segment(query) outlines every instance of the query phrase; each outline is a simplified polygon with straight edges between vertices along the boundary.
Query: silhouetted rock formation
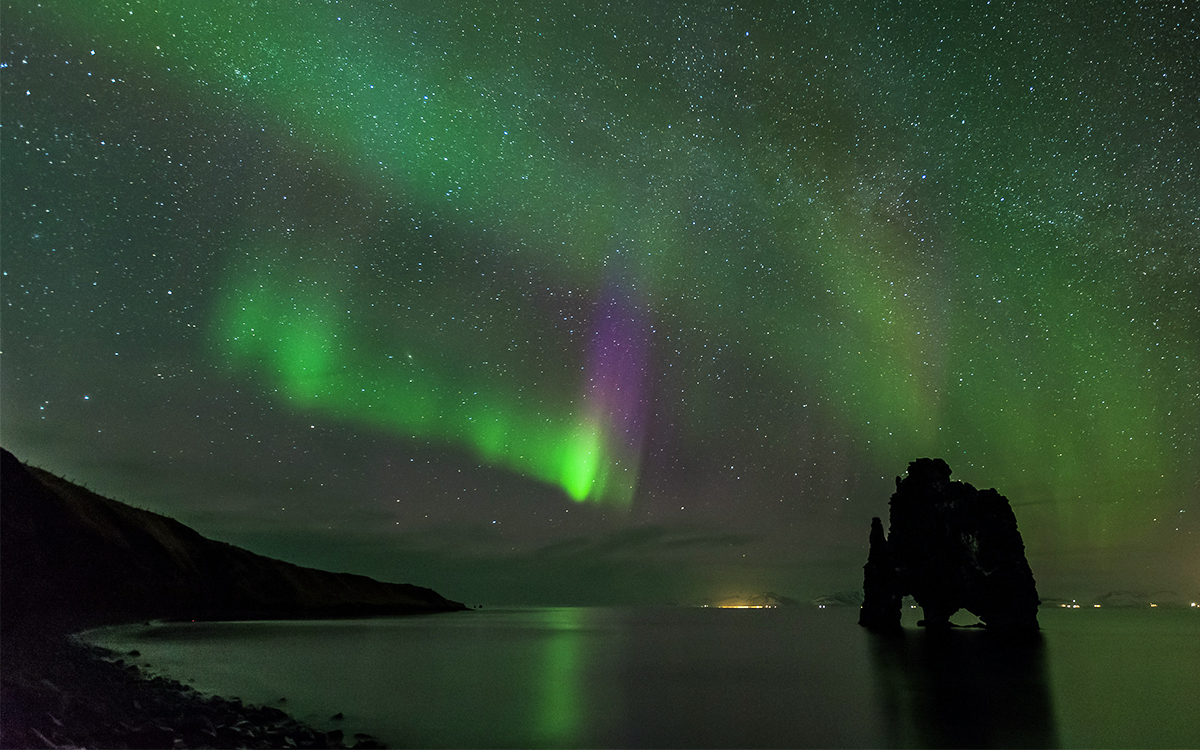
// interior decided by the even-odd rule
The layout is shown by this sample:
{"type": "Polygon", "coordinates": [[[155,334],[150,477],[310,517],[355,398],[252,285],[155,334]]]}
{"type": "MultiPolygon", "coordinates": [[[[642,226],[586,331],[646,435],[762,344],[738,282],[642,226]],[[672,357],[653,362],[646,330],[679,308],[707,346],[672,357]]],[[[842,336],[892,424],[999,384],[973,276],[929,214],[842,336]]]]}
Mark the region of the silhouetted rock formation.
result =
{"type": "Polygon", "coordinates": [[[898,593],[896,571],[880,519],[876,516],[872,521],[868,559],[864,569],[864,592],[859,624],[866,627],[877,630],[896,629],[900,627],[900,604],[903,596],[898,593]]]}
{"type": "Polygon", "coordinates": [[[219,619],[303,618],[402,614],[465,610],[465,605],[445,599],[432,590],[408,584],[385,583],[360,575],[326,572],[268,558],[205,537],[177,521],[100,496],[42,470],[24,465],[7,450],[0,450],[0,632],[7,642],[26,634],[48,630],[64,632],[103,624],[160,618],[219,619]]]}
{"type": "Polygon", "coordinates": [[[949,627],[949,617],[961,608],[973,613],[990,628],[1012,631],[1036,631],[1039,599],[1014,514],[1006,498],[993,489],[978,490],[966,482],[950,481],[951,469],[942,459],[921,458],[909,464],[907,478],[896,477],[897,488],[890,501],[890,533],[885,539],[879,518],[872,520],[871,546],[864,572],[864,600],[859,624],[878,630],[898,628],[902,596],[912,595],[923,610],[925,627],[949,627]]]}

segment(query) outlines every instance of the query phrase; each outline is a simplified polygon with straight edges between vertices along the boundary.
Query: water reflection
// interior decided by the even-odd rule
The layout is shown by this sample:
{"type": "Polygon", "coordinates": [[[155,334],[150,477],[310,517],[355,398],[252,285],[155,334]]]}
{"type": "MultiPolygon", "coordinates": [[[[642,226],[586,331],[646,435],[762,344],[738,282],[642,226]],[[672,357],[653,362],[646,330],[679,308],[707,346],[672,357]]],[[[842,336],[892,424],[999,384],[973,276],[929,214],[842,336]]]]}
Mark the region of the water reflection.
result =
{"type": "Polygon", "coordinates": [[[583,711],[581,689],[581,628],[585,610],[577,609],[555,609],[542,613],[541,624],[548,632],[544,648],[544,659],[540,673],[543,677],[540,694],[537,728],[541,747],[572,747],[579,743],[582,727],[583,711]]]}
{"type": "Polygon", "coordinates": [[[1040,634],[1028,641],[1012,642],[980,630],[956,629],[942,632],[906,629],[898,634],[871,636],[871,658],[886,719],[887,744],[894,747],[947,747],[970,748],[1003,747],[1059,747],[1045,659],[1045,644],[1040,634]]]}

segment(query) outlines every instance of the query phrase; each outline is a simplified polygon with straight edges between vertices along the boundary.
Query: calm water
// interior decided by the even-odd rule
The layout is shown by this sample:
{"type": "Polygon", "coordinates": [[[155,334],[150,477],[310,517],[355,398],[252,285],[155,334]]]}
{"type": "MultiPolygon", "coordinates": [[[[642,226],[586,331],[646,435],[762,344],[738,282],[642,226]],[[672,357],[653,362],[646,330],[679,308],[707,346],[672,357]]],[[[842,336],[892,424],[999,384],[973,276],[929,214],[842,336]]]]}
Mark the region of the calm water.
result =
{"type": "Polygon", "coordinates": [[[346,733],[365,731],[396,747],[875,747],[965,746],[1200,747],[1200,612],[1194,610],[1043,610],[1041,647],[1014,648],[996,644],[979,631],[955,631],[942,639],[913,628],[898,638],[877,638],[856,626],[857,608],[801,608],[765,610],[529,608],[488,610],[422,617],[349,621],[212,623],[115,627],[90,632],[86,640],[120,651],[140,650],[138,662],[205,692],[239,696],[248,702],[279,706],[318,726],[331,728],[330,715],[342,711],[346,733]]]}

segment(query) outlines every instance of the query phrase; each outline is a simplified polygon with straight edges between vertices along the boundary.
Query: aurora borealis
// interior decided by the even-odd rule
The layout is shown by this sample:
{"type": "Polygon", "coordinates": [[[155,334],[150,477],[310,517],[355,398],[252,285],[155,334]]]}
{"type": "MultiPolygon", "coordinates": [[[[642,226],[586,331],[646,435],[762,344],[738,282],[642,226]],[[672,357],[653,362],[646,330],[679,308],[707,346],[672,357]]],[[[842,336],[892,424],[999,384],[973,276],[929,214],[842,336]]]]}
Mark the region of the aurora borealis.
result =
{"type": "Polygon", "coordinates": [[[431,586],[465,601],[699,598],[767,590],[800,595],[858,586],[871,515],[885,515],[893,478],[916,456],[942,456],[961,479],[1011,498],[1043,594],[1085,587],[1200,590],[1196,516],[1200,511],[1200,23],[1191,2],[1031,6],[1007,2],[738,4],[616,3],[146,2],[4,2],[0,66],[2,442],[23,459],[267,555],[431,586]]]}

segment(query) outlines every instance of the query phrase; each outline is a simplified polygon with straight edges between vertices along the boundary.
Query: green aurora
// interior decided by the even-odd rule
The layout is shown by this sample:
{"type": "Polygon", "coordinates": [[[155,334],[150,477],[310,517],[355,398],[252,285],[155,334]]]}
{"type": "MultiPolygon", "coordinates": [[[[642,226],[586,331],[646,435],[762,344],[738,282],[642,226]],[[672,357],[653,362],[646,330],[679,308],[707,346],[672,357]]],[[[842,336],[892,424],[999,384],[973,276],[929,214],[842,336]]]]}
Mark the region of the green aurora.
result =
{"type": "MultiPolygon", "coordinates": [[[[963,479],[999,489],[1027,508],[1026,541],[1037,550],[1103,547],[1150,539],[1156,522],[1195,507],[1200,416],[1199,91],[1186,26],[1147,11],[1131,17],[998,3],[737,5],[723,8],[623,3],[599,6],[341,3],[17,2],[5,4],[5,234],[6,359],[23,338],[59,327],[55,305],[12,310],[17,284],[71,285],[116,254],[107,195],[36,161],[76,118],[69,170],[110,168],[119,203],[169,257],[199,246],[208,257],[190,292],[200,333],[185,348],[230,381],[298,415],[462,452],[481,464],[559,487],[565,499],[628,514],[700,493],[770,525],[788,502],[810,508],[853,502],[880,514],[884,497],[865,497],[866,477],[891,476],[919,455],[943,456],[963,479]],[[187,119],[145,121],[110,104],[108,120],[87,113],[101,99],[156,101],[187,119]],[[210,194],[199,208],[163,162],[167,152],[210,194]],[[147,209],[150,194],[191,223],[153,224],[147,209]],[[36,206],[48,205],[69,219],[39,230],[36,206]]],[[[127,277],[163,278],[147,247],[120,250],[127,277]]],[[[109,293],[128,296],[141,329],[160,325],[125,277],[109,293]]],[[[4,400],[9,415],[45,401],[31,386],[4,400]]],[[[37,443],[30,426],[4,436],[37,443]]]]}

